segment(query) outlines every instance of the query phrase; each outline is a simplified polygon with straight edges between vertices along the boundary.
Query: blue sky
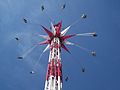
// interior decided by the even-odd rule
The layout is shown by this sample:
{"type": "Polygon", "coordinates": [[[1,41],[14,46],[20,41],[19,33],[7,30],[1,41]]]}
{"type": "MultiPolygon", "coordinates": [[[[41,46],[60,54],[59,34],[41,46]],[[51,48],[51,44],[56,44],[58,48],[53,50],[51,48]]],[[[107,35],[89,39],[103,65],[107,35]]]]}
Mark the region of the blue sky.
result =
{"type": "Polygon", "coordinates": [[[44,84],[47,66],[49,51],[44,54],[41,59],[40,63],[35,66],[35,64],[45,46],[39,46],[24,59],[25,60],[19,61],[16,57],[22,54],[30,47],[38,42],[44,40],[37,37],[36,34],[46,34],[39,25],[35,25],[34,23],[41,24],[49,28],[50,27],[49,18],[48,18],[49,15],[56,24],[58,21],[63,20],[63,27],[66,27],[72,23],[77,19],[84,13],[88,16],[86,20],[80,20],[80,22],[75,25],[69,30],[68,34],[73,33],[95,32],[99,33],[97,38],[85,37],[79,37],[71,38],[70,41],[78,43],[82,46],[87,48],[91,50],[95,50],[97,52],[97,56],[93,57],[87,53],[76,47],[72,46],[68,46],[72,54],[69,54],[63,50],[62,52],[63,76],[63,80],[65,76],[69,76],[68,82],[63,81],[63,90],[120,90],[120,50],[119,45],[120,47],[120,40],[119,42],[120,34],[119,36],[120,30],[120,9],[119,0],[61,0],[0,0],[0,90],[44,90],[44,84]],[[24,24],[22,20],[23,17],[27,18],[29,22],[31,22],[34,24],[24,24]],[[66,8],[61,14],[60,6],[66,2],[66,8]],[[45,4],[45,11],[48,15],[40,10],[41,5],[45,4]],[[36,74],[32,75],[29,73],[33,68],[34,67],[37,72],[36,74]],[[86,69],[85,73],[81,73],[81,67],[85,67],[86,69]],[[16,41],[14,38],[19,37],[21,41],[16,41]]]}

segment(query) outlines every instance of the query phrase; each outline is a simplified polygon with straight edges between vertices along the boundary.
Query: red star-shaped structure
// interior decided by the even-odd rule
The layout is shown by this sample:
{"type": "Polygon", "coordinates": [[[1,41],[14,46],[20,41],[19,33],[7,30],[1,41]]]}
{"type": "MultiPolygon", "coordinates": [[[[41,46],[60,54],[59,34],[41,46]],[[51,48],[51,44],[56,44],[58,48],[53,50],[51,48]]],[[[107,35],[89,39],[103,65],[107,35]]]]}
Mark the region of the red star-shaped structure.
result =
{"type": "MultiPolygon", "coordinates": [[[[40,45],[45,44],[49,44],[50,45],[52,40],[53,40],[54,37],[58,37],[60,41],[60,47],[61,47],[67,51],[68,52],[70,51],[68,49],[65,45],[65,44],[67,41],[67,39],[72,37],[76,35],[75,34],[67,35],[65,35],[68,30],[70,27],[68,27],[64,30],[61,32],[62,22],[63,21],[59,22],[60,23],[53,25],[51,22],[52,32],[48,30],[48,29],[43,26],[42,26],[45,31],[48,35],[48,36],[39,35],[43,38],[47,40],[44,41],[39,43],[40,45]]],[[[47,48],[49,48],[48,46],[47,48]]]]}

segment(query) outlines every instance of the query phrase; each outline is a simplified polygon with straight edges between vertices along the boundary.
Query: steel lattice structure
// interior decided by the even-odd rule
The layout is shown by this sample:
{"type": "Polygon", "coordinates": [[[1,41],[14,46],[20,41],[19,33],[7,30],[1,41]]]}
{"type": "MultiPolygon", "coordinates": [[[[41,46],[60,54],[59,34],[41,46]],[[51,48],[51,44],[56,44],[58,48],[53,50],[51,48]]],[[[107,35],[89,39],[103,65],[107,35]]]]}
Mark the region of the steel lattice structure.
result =
{"type": "Polygon", "coordinates": [[[46,76],[45,90],[61,90],[62,88],[62,67],[60,55],[61,50],[60,45],[60,41],[58,37],[56,37],[51,41],[50,48],[50,52],[49,57],[48,68],[46,76]]]}
{"type": "MultiPolygon", "coordinates": [[[[43,26],[42,26],[45,31],[48,35],[49,36],[42,35],[38,35],[41,37],[47,40],[44,41],[39,43],[40,45],[44,44],[48,44],[44,51],[42,52],[44,52],[49,49],[50,49],[50,51],[48,65],[46,76],[45,86],[44,90],[62,90],[62,71],[61,56],[61,48],[65,49],[66,51],[70,53],[66,46],[65,45],[65,44],[79,46],[75,44],[68,41],[67,40],[67,39],[72,37],[75,36],[96,36],[96,33],[92,33],[76,34],[66,35],[66,33],[70,28],[72,26],[69,26],[61,32],[62,22],[62,21],[60,22],[59,23],[54,25],[51,23],[52,32],[48,30],[48,29],[43,26]]],[[[93,56],[95,56],[95,52],[91,52],[93,56]]]]}

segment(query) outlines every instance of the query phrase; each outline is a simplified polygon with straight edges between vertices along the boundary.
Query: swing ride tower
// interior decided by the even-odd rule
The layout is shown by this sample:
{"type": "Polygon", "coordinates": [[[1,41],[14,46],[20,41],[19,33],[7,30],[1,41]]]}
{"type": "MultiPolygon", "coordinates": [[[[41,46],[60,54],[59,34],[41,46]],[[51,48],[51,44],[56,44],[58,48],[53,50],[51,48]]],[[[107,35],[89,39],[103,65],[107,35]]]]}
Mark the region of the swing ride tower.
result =
{"type": "Polygon", "coordinates": [[[47,39],[46,40],[42,42],[38,43],[41,44],[48,44],[48,45],[45,50],[47,50],[47,48],[50,48],[50,52],[49,57],[48,66],[46,75],[45,88],[44,90],[62,90],[62,71],[61,56],[61,47],[65,49],[65,50],[69,52],[65,45],[64,46],[66,39],[67,39],[75,35],[69,35],[65,36],[66,30],[68,30],[68,28],[66,29],[62,32],[60,32],[62,24],[62,22],[57,23],[59,24],[53,25],[51,22],[52,31],[54,32],[51,32],[44,27],[42,26],[44,30],[45,30],[48,35],[48,37],[41,36],[47,39]]]}
{"type": "MultiPolygon", "coordinates": [[[[62,71],[61,54],[61,50],[62,48],[69,53],[70,53],[68,49],[65,45],[77,46],[79,48],[87,52],[89,52],[94,56],[96,56],[96,52],[94,51],[89,51],[88,49],[84,48],[79,45],[68,41],[67,39],[68,39],[74,36],[91,36],[95,37],[98,35],[95,32],[91,33],[75,34],[66,35],[66,34],[71,27],[72,26],[78,22],[80,21],[78,20],[77,20],[69,26],[63,30],[61,32],[62,25],[62,21],[61,21],[58,23],[54,25],[53,24],[51,21],[51,30],[53,31],[49,31],[48,29],[41,25],[43,29],[47,34],[47,36],[45,35],[37,35],[40,37],[46,40],[42,42],[39,42],[38,45],[48,44],[47,45],[47,46],[44,50],[40,56],[39,60],[41,58],[42,54],[48,50],[49,48],[50,50],[48,64],[47,71],[46,75],[45,86],[44,90],[62,90],[62,82],[63,84],[62,75],[62,71]]],[[[36,46],[32,48],[27,52],[21,56],[18,57],[18,59],[22,59],[36,47],[37,45],[36,46]]],[[[83,19],[85,19],[87,17],[84,13],[81,17],[83,19]]],[[[23,19],[24,23],[28,23],[28,22],[24,17],[23,19]]],[[[44,11],[44,6],[43,7],[42,5],[41,10],[44,11]]],[[[29,73],[33,74],[36,72],[33,71],[29,73]]],[[[65,7],[65,3],[62,8],[63,10],[65,7]]],[[[19,40],[19,38],[16,38],[16,40],[19,40]]],[[[50,19],[52,21],[50,17],[48,16],[50,19]]]]}
{"type": "MultiPolygon", "coordinates": [[[[68,49],[65,45],[65,44],[69,45],[76,46],[84,50],[85,51],[89,52],[89,50],[80,46],[79,45],[68,41],[67,39],[68,39],[74,36],[92,36],[94,37],[98,35],[95,32],[91,33],[75,34],[66,35],[67,31],[70,29],[71,25],[66,28],[62,31],[61,30],[62,25],[62,21],[57,24],[53,25],[51,21],[51,26],[52,32],[48,30],[48,29],[41,25],[44,30],[48,35],[49,36],[42,35],[38,35],[41,37],[45,39],[45,41],[39,43],[39,45],[47,44],[47,46],[44,50],[43,53],[49,49],[50,49],[49,58],[47,71],[46,76],[45,86],[44,90],[62,90],[62,70],[61,55],[61,48],[62,48],[69,53],[70,53],[68,49]]],[[[96,53],[93,51],[91,51],[91,54],[94,56],[96,56],[96,53]]]]}
{"type": "Polygon", "coordinates": [[[45,88],[44,90],[62,90],[62,70],[61,57],[60,57],[62,41],[60,35],[61,37],[60,31],[62,22],[61,22],[53,26],[52,27],[53,33],[49,31],[44,27],[43,27],[44,29],[47,33],[49,37],[48,37],[46,41],[39,43],[42,44],[48,44],[49,48],[50,48],[50,52],[49,57],[48,66],[46,75],[45,88]]]}
{"type": "Polygon", "coordinates": [[[62,90],[62,67],[60,54],[61,52],[61,48],[60,39],[58,37],[54,37],[52,41],[51,40],[50,48],[50,52],[49,56],[48,67],[46,76],[45,89],[46,90],[62,90]]]}

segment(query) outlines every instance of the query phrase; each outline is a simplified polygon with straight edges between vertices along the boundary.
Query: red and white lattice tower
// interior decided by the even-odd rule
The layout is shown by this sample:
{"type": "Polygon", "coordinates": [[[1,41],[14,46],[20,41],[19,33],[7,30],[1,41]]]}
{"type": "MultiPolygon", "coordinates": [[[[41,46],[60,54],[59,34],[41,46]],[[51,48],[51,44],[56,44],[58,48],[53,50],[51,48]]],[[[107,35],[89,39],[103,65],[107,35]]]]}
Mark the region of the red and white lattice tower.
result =
{"type": "Polygon", "coordinates": [[[75,44],[68,41],[66,40],[69,38],[75,36],[94,36],[97,34],[93,33],[89,33],[79,34],[65,35],[68,30],[71,26],[69,26],[61,32],[62,22],[63,21],[59,22],[60,23],[53,25],[51,22],[51,26],[52,32],[50,31],[46,28],[42,26],[45,31],[48,35],[49,36],[42,35],[38,35],[41,37],[47,40],[44,41],[39,43],[40,45],[44,44],[48,44],[44,51],[42,52],[44,52],[49,49],[50,49],[50,51],[48,65],[46,76],[45,86],[44,90],[62,90],[62,71],[61,56],[61,48],[65,49],[68,53],[69,51],[65,45],[66,44],[71,45],[75,45],[75,44]]]}
{"type": "Polygon", "coordinates": [[[49,59],[47,72],[46,76],[45,89],[46,90],[61,90],[62,88],[62,67],[60,55],[61,50],[60,45],[60,39],[58,37],[54,37],[52,41],[51,40],[50,49],[49,59]]]}
{"type": "Polygon", "coordinates": [[[47,40],[44,41],[39,43],[40,44],[48,44],[48,45],[44,51],[45,51],[49,48],[50,48],[50,52],[49,56],[48,67],[46,75],[45,88],[44,90],[62,90],[62,71],[61,56],[61,47],[65,49],[65,50],[69,52],[67,48],[66,48],[64,44],[66,40],[67,39],[75,35],[71,35],[65,36],[65,34],[69,28],[69,27],[64,30],[61,32],[60,32],[62,24],[62,22],[57,23],[59,24],[53,25],[51,22],[52,32],[49,31],[49,30],[42,26],[44,30],[45,30],[48,35],[49,36],[39,35],[47,40]]]}

